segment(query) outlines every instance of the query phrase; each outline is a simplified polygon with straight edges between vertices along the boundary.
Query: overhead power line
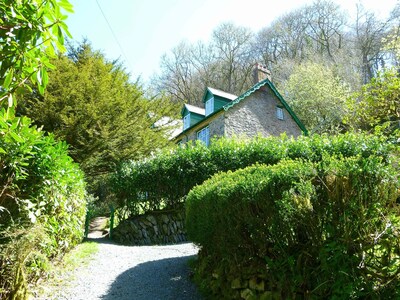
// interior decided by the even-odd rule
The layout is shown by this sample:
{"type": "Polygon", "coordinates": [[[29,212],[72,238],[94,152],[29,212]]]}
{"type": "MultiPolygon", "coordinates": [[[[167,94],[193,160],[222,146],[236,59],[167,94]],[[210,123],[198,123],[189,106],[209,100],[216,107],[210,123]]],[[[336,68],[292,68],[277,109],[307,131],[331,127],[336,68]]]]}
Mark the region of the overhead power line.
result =
{"type": "Polygon", "coordinates": [[[121,53],[132,72],[133,70],[133,69],[124,51],[122,46],[119,41],[118,38],[113,29],[102,8],[98,0],[96,0],[97,5],[100,10],[102,15],[106,22],[117,44],[121,52],[121,53]]]}

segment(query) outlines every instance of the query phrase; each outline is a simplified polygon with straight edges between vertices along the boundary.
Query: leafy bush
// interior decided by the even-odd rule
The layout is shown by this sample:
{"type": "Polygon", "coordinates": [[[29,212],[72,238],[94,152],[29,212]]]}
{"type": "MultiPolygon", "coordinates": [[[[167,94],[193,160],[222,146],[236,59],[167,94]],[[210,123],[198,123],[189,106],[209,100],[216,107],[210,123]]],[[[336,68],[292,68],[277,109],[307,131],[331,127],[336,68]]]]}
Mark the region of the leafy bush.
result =
{"type": "MultiPolygon", "coordinates": [[[[26,278],[32,277],[32,266],[36,264],[40,270],[40,264],[37,259],[31,260],[26,257],[42,257],[41,262],[63,253],[82,239],[83,235],[83,225],[85,213],[85,185],[83,174],[77,166],[68,155],[66,143],[56,142],[52,135],[47,135],[31,126],[30,120],[25,117],[15,117],[12,109],[6,110],[0,111],[0,247],[0,263],[3,271],[0,275],[0,281],[9,286],[11,278],[26,278]],[[12,266],[9,272],[5,272],[5,266],[12,266]],[[14,245],[26,245],[15,248],[14,245]]],[[[17,288],[18,282],[14,282],[14,288],[17,288]]]]}
{"type": "MultiPolygon", "coordinates": [[[[220,173],[196,187],[189,193],[186,203],[186,228],[190,239],[201,246],[198,274],[205,285],[218,297],[233,298],[231,283],[236,279],[244,280],[255,277],[265,282],[265,289],[283,299],[306,298],[331,298],[346,299],[399,297],[400,251],[399,235],[400,223],[396,201],[399,189],[398,171],[389,166],[382,158],[374,156],[364,158],[366,151],[356,151],[359,147],[353,142],[345,143],[336,141],[327,147],[333,153],[339,149],[345,154],[360,152],[355,157],[336,158],[327,154],[322,155],[319,162],[284,160],[275,165],[257,165],[233,172],[220,173]]],[[[320,149],[315,143],[315,139],[308,144],[320,149]]]]}
{"type": "Polygon", "coordinates": [[[320,161],[324,155],[340,155],[347,157],[358,155],[365,157],[375,154],[380,156],[387,160],[393,146],[385,142],[384,138],[368,135],[345,134],[333,137],[315,135],[311,137],[301,137],[296,140],[283,136],[266,138],[259,137],[251,140],[229,139],[214,140],[209,148],[200,142],[194,145],[190,144],[175,149],[161,152],[151,158],[139,161],[129,161],[122,163],[112,178],[110,185],[121,208],[125,208],[130,214],[136,214],[140,211],[159,209],[164,205],[169,206],[174,206],[183,201],[188,192],[194,187],[218,172],[239,169],[258,163],[267,164],[275,164],[284,159],[293,159],[300,158],[315,162],[320,161]]]}

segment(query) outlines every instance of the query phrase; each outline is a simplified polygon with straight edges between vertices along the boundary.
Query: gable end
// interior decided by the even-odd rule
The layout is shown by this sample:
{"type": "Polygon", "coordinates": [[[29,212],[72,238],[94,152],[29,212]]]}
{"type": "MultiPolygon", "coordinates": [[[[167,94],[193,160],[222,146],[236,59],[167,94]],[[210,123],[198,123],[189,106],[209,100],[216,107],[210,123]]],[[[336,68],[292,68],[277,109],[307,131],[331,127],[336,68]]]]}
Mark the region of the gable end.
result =
{"type": "Polygon", "coordinates": [[[276,89],[275,87],[269,79],[265,79],[255,85],[250,89],[232,101],[223,106],[223,109],[226,111],[233,107],[249,96],[253,93],[258,90],[262,87],[267,85],[273,92],[278,99],[286,110],[287,110],[290,115],[305,135],[308,135],[308,132],[303,123],[301,122],[293,111],[287,103],[276,89]]]}

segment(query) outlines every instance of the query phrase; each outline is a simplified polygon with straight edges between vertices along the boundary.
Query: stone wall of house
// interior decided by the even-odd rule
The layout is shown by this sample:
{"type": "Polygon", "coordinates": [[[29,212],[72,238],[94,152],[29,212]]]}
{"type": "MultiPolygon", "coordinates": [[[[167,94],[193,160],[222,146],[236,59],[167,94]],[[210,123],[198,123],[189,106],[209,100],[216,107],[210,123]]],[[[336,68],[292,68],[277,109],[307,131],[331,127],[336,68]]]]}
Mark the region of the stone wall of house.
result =
{"type": "Polygon", "coordinates": [[[216,136],[219,137],[224,136],[225,134],[225,117],[223,112],[222,112],[214,119],[212,121],[209,125],[210,133],[210,139],[216,136]]]}
{"type": "Polygon", "coordinates": [[[187,241],[184,226],[184,221],[185,214],[183,210],[179,210],[177,211],[165,211],[153,212],[133,217],[123,221],[115,228],[113,230],[112,235],[112,239],[119,243],[129,245],[142,245],[165,244],[172,244],[187,241]]]}
{"type": "Polygon", "coordinates": [[[206,122],[200,126],[198,127],[194,127],[192,131],[191,131],[186,135],[182,138],[182,143],[186,143],[189,141],[193,141],[197,140],[197,132],[201,130],[203,128],[207,126],[209,126],[210,134],[210,138],[214,138],[212,137],[217,136],[219,137],[224,136],[225,132],[224,112],[223,114],[223,112],[218,115],[217,115],[206,122]]]}
{"type": "Polygon", "coordinates": [[[251,137],[257,136],[259,134],[266,136],[278,136],[284,132],[289,136],[297,137],[303,133],[286,109],[283,108],[284,114],[284,120],[279,120],[276,115],[276,107],[282,105],[270,89],[262,87],[240,103],[234,106],[225,112],[225,135],[228,137],[235,135],[239,136],[244,135],[251,137]]]}

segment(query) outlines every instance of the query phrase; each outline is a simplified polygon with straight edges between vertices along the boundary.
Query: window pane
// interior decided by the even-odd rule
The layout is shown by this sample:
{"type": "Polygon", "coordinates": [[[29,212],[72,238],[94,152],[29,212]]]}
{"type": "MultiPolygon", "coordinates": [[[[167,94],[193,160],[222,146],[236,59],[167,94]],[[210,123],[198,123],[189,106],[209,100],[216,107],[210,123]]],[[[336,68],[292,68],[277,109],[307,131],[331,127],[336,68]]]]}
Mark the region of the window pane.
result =
{"type": "Polygon", "coordinates": [[[184,120],[183,128],[184,130],[190,127],[190,114],[189,114],[185,116],[183,122],[184,120]]]}
{"type": "Polygon", "coordinates": [[[214,98],[209,99],[211,100],[206,101],[205,106],[205,114],[206,116],[212,113],[213,113],[214,109],[214,98]]]}
{"type": "Polygon", "coordinates": [[[197,139],[203,142],[208,146],[209,144],[209,139],[210,141],[209,134],[209,127],[206,127],[204,128],[197,133],[197,139]]]}
{"type": "Polygon", "coordinates": [[[283,109],[279,107],[277,107],[276,110],[276,115],[278,119],[283,120],[284,118],[283,109]]]}

